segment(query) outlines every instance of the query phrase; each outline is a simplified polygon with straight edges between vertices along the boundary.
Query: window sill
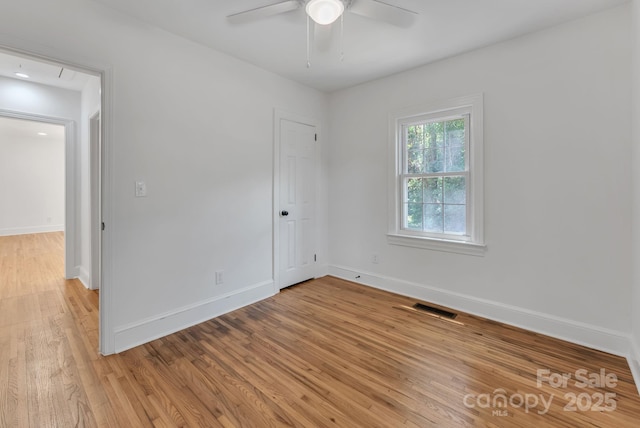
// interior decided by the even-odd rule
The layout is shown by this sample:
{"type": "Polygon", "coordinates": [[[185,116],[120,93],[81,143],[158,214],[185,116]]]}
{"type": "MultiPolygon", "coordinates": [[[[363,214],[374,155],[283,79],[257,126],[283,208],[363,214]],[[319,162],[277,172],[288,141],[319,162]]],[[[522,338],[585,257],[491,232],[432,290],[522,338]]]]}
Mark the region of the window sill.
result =
{"type": "Polygon", "coordinates": [[[458,241],[447,240],[431,238],[411,236],[395,234],[388,234],[387,236],[389,245],[390,244],[439,251],[455,253],[481,257],[484,256],[486,249],[486,245],[482,244],[458,241]]]}

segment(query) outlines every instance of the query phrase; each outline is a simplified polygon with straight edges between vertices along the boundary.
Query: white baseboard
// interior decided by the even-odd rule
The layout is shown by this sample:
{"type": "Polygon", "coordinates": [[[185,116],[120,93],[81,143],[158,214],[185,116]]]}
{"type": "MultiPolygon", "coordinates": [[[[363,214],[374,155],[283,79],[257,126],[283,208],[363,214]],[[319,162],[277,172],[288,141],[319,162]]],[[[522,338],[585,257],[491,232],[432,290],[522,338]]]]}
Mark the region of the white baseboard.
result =
{"type": "Polygon", "coordinates": [[[64,231],[64,224],[59,225],[50,225],[36,226],[13,228],[8,228],[0,229],[0,236],[9,236],[40,233],[55,232],[64,231]]]}
{"type": "Polygon", "coordinates": [[[116,353],[123,351],[184,329],[256,302],[274,295],[274,286],[273,281],[265,281],[265,282],[257,284],[201,302],[183,307],[170,312],[116,328],[114,332],[114,347],[116,353]]]}
{"type": "Polygon", "coordinates": [[[630,338],[628,334],[539,312],[495,302],[424,285],[339,266],[329,266],[329,274],[344,279],[425,301],[514,326],[620,356],[627,357],[630,353],[630,338]]]}
{"type": "Polygon", "coordinates": [[[640,394],[640,344],[632,337],[630,341],[631,343],[629,355],[627,359],[639,394],[640,394]]]}
{"type": "Polygon", "coordinates": [[[80,282],[88,289],[91,289],[90,276],[88,271],[82,266],[78,266],[77,265],[76,270],[78,273],[77,277],[80,282]]]}

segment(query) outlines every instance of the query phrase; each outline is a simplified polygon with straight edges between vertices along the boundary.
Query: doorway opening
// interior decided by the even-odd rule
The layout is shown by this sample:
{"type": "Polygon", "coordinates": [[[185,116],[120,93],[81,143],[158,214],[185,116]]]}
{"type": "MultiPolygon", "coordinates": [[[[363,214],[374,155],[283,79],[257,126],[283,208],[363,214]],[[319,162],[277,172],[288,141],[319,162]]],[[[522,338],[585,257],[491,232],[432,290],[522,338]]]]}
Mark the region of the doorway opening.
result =
{"type": "Polygon", "coordinates": [[[0,198],[3,202],[4,209],[0,213],[0,236],[8,236],[40,233],[63,232],[65,227],[65,129],[63,125],[31,120],[6,117],[0,116],[0,198]]]}
{"type": "MultiPolygon", "coordinates": [[[[63,130],[63,161],[62,219],[58,220],[57,214],[44,215],[45,226],[49,221],[60,230],[64,230],[64,278],[69,279],[77,278],[88,289],[100,289],[99,304],[99,339],[95,346],[103,354],[111,353],[104,334],[107,321],[107,308],[103,305],[105,288],[103,278],[102,224],[104,220],[102,213],[104,163],[103,138],[104,109],[105,101],[102,94],[105,86],[105,72],[98,69],[85,68],[62,61],[0,46],[0,120],[42,124],[63,130]]],[[[45,162],[34,175],[46,175],[46,168],[50,168],[53,162],[45,162]]],[[[14,192],[25,194],[15,186],[14,192]]],[[[31,229],[36,233],[44,228],[31,229]]]]}

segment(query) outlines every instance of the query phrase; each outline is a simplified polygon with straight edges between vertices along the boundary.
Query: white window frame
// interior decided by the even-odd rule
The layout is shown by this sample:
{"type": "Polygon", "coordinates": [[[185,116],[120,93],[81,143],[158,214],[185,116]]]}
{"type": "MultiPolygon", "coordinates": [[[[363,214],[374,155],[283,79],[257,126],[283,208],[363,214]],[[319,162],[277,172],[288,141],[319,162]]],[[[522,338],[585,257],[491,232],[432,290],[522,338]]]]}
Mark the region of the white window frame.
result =
{"type": "Polygon", "coordinates": [[[390,244],[480,256],[484,255],[486,248],[484,241],[483,196],[483,94],[469,96],[425,104],[404,109],[391,113],[389,117],[389,180],[388,184],[389,200],[389,215],[388,240],[390,244]],[[406,158],[406,148],[404,142],[404,129],[412,124],[447,120],[468,116],[468,132],[466,136],[467,147],[465,152],[467,171],[453,175],[467,175],[467,234],[457,235],[423,232],[404,228],[404,179],[408,174],[404,173],[406,158]]]}

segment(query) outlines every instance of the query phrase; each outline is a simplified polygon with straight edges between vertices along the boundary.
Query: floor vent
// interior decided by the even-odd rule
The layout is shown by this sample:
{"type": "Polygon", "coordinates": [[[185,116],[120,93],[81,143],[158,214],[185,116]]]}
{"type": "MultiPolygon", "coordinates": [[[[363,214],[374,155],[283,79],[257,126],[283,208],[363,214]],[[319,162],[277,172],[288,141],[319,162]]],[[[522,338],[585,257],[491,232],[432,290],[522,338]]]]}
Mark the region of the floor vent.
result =
{"type": "Polygon", "coordinates": [[[457,316],[457,314],[448,311],[423,304],[419,303],[413,304],[413,308],[418,310],[427,312],[434,315],[449,319],[455,319],[457,316]]]}

